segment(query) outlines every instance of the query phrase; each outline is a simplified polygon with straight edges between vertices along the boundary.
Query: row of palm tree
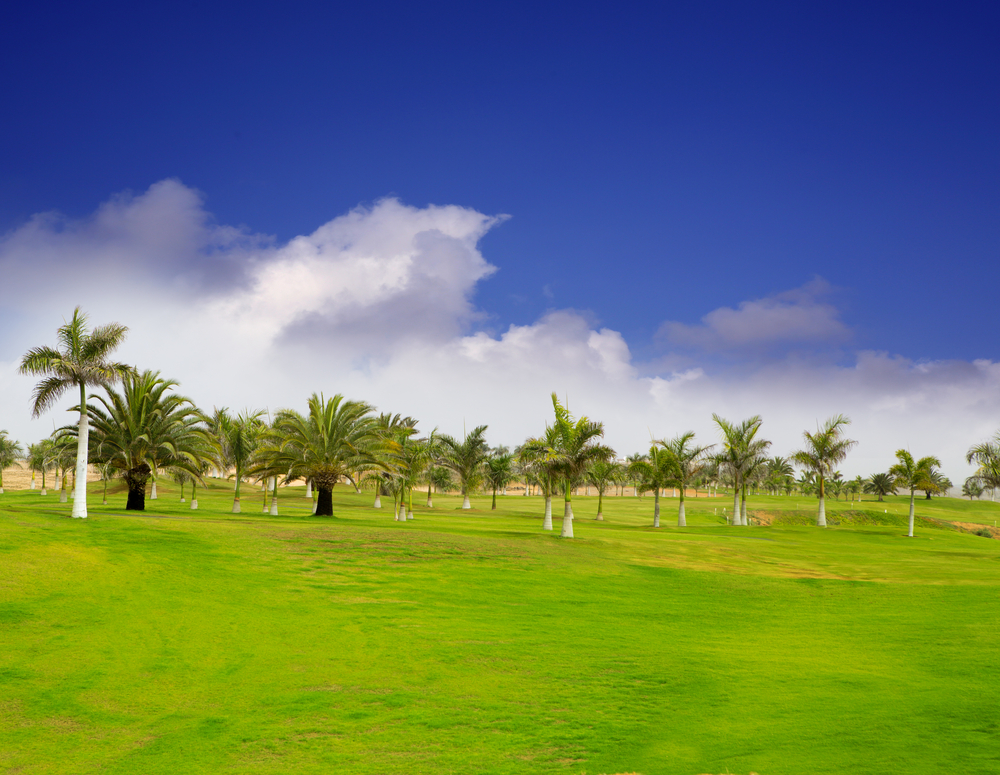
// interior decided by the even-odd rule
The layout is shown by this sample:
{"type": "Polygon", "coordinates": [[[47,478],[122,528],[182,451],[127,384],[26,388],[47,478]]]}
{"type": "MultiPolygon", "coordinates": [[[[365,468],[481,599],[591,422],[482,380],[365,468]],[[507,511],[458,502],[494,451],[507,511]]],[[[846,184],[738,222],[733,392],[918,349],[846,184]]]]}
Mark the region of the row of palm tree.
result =
{"type": "MultiPolygon", "coordinates": [[[[264,411],[217,409],[209,416],[176,390],[177,382],[109,360],[128,329],[113,323],[88,332],[86,316],[77,307],[71,320],[58,330],[59,347],[35,347],[23,357],[21,372],[45,377],[34,390],[33,414],[38,415],[69,389],[80,389],[79,421],[25,451],[0,433],[0,462],[25,454],[33,471],[40,470],[45,491],[45,472],[55,467],[65,494],[66,471],[74,466],[74,517],[86,517],[86,466],[90,459],[107,475],[121,476],[128,488],[127,509],[143,509],[147,484],[156,499],[156,476],[167,473],[184,486],[192,483],[192,508],[197,508],[196,488],[210,470],[234,476],[233,512],[239,512],[242,482],[253,478],[271,491],[271,511],[276,514],[278,485],[304,480],[318,515],[332,515],[332,490],[339,481],[374,489],[378,508],[383,496],[392,496],[396,519],[412,519],[413,489],[426,482],[429,506],[434,486],[445,487],[453,474],[468,510],[470,493],[484,486],[495,496],[517,477],[546,497],[543,529],[552,530],[552,496],[561,491],[564,500],[562,536],[573,537],[572,493],[580,485],[594,486],[598,493],[598,519],[603,519],[603,496],[609,487],[631,480],[636,493],[654,491],[654,526],[660,527],[660,492],[669,486],[679,489],[678,526],[686,525],[684,497],[689,485],[729,483],[733,491],[732,525],[746,525],[748,489],[816,491],[819,501],[817,525],[824,526],[826,492],[834,494],[910,489],[912,533],[914,491],[939,492],[946,482],[933,456],[914,460],[907,450],[897,451],[897,462],[886,474],[844,482],[836,468],[858,442],[845,437],[850,420],[839,414],[805,435],[803,447],[788,458],[765,456],[772,443],[762,436],[760,415],[735,423],[713,414],[721,439],[720,445],[698,445],[693,432],[652,442],[649,452],[618,463],[614,450],[602,443],[604,425],[584,417],[576,419],[553,393],[554,421],[539,435],[512,451],[487,447],[484,425],[458,439],[435,431],[419,439],[414,418],[375,413],[370,404],[313,393],[306,414],[281,409],[271,420],[264,411]],[[805,469],[800,481],[793,480],[793,463],[805,469]],[[88,397],[87,387],[104,390],[88,397]]],[[[969,460],[980,465],[970,484],[995,488],[1000,481],[1000,436],[969,451],[969,460]]]]}

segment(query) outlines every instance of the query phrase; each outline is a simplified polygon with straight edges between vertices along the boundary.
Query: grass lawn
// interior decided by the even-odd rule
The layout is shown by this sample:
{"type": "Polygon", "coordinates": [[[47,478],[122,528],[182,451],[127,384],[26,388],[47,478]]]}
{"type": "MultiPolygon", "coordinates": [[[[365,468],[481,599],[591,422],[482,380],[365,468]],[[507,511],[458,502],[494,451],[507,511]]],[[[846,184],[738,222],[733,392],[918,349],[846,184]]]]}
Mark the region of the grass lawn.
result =
{"type": "MultiPolygon", "coordinates": [[[[806,524],[816,501],[792,496],[751,498],[751,510],[775,521],[767,527],[733,528],[722,524],[731,497],[688,499],[688,528],[651,529],[652,498],[607,498],[604,523],[592,521],[597,498],[574,498],[576,540],[568,541],[555,535],[541,532],[541,498],[508,495],[492,513],[487,497],[474,498],[472,512],[461,512],[459,498],[436,495],[434,511],[416,505],[414,522],[394,523],[391,508],[372,510],[370,494],[335,491],[335,518],[313,518],[301,487],[282,492],[281,517],[262,516],[260,491],[246,487],[242,515],[230,515],[231,485],[215,484],[193,513],[164,482],[143,515],[124,512],[124,492],[75,522],[56,494],[9,490],[0,501],[0,773],[586,773],[815,775],[819,773],[999,773],[1000,756],[1000,542],[950,528],[940,519],[992,526],[1000,505],[944,499],[918,500],[917,536],[905,538],[906,497],[829,505],[826,531],[806,524]]],[[[663,524],[676,522],[676,500],[663,499],[663,524]]],[[[90,504],[100,503],[100,485],[94,484],[90,504]]]]}

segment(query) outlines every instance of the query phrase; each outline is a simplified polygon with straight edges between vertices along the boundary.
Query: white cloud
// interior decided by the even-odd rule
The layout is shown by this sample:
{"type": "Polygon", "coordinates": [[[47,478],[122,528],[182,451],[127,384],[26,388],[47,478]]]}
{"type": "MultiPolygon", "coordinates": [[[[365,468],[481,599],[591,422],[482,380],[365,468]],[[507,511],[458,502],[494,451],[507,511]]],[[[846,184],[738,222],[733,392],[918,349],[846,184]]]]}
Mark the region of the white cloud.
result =
{"type": "Polygon", "coordinates": [[[829,284],[818,278],[801,287],[760,299],[740,303],[737,309],[722,307],[714,310],[703,317],[697,326],[668,320],[662,324],[657,336],[671,344],[713,351],[787,344],[827,342],[839,343],[849,339],[849,329],[839,320],[839,310],[831,304],[820,301],[820,297],[829,292],[829,284]]]}
{"type": "MultiPolygon", "coordinates": [[[[479,239],[500,220],[463,207],[410,208],[390,198],[340,216],[311,233],[281,246],[242,230],[213,225],[197,193],[169,180],[136,197],[115,199],[89,218],[74,222],[42,215],[0,239],[0,267],[5,279],[35,283],[19,298],[4,298],[5,327],[0,331],[0,425],[23,441],[38,439],[67,418],[58,411],[32,423],[27,420],[31,381],[13,373],[27,347],[54,341],[55,328],[80,303],[96,324],[118,319],[132,329],[122,358],[181,380],[183,390],[204,406],[303,407],[309,392],[342,393],[421,418],[421,426],[456,433],[486,422],[492,443],[516,444],[551,420],[550,392],[567,398],[572,411],[606,422],[609,442],[624,454],[647,447],[651,434],[660,438],[690,429],[713,441],[712,412],[735,420],[762,413],[776,454],[787,454],[799,444],[802,432],[836,413],[850,415],[852,436],[862,442],[844,465],[845,473],[869,473],[887,468],[897,447],[942,457],[945,471],[957,482],[965,475],[964,450],[1000,428],[1000,364],[984,361],[919,363],[882,353],[860,352],[848,367],[782,356],[717,370],[698,362],[682,371],[657,372],[650,364],[637,363],[620,332],[597,328],[575,310],[556,310],[530,325],[513,326],[496,336],[475,329],[480,316],[472,302],[477,284],[495,270],[478,251],[479,239]]],[[[705,350],[788,339],[787,325],[797,325],[799,342],[843,340],[850,334],[833,305],[818,300],[826,288],[817,284],[708,314],[702,326],[668,329],[705,350]]]]}

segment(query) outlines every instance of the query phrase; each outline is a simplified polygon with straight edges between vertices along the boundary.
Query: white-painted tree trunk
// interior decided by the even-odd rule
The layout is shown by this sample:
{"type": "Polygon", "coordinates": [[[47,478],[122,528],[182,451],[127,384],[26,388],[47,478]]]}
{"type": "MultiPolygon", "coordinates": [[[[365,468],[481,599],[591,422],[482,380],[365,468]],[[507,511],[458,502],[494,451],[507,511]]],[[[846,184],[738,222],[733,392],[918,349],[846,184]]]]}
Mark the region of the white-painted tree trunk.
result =
{"type": "Polygon", "coordinates": [[[572,506],[570,501],[565,501],[564,514],[562,524],[561,537],[566,538],[574,538],[573,525],[573,515],[572,506]]]}
{"type": "Polygon", "coordinates": [[[382,508],[380,493],[377,493],[373,504],[373,508],[380,509],[382,508]]]}
{"type": "Polygon", "coordinates": [[[685,504],[682,499],[679,505],[678,518],[678,527],[686,527],[685,504]]]}
{"type": "Polygon", "coordinates": [[[198,508],[198,502],[197,498],[192,498],[191,503],[191,507],[190,505],[191,510],[197,510],[198,508]]]}
{"type": "Polygon", "coordinates": [[[736,526],[740,525],[740,509],[739,488],[737,487],[734,492],[734,501],[732,521],[731,524],[736,526]]]}
{"type": "Polygon", "coordinates": [[[749,524],[746,511],[746,498],[744,495],[741,500],[740,522],[741,526],[748,526],[749,524]]]}
{"type": "Polygon", "coordinates": [[[463,502],[462,509],[471,509],[470,499],[469,498],[468,494],[465,494],[463,502]]]}
{"type": "Polygon", "coordinates": [[[546,495],[545,500],[545,509],[543,525],[543,530],[553,530],[552,513],[552,499],[551,495],[546,495]]]}
{"type": "Polygon", "coordinates": [[[413,520],[414,518],[414,514],[412,510],[412,509],[407,508],[406,515],[406,519],[409,520],[413,520]]]}
{"type": "Polygon", "coordinates": [[[318,500],[313,500],[312,507],[312,514],[315,515],[317,511],[318,505],[318,500]]]}
{"type": "Polygon", "coordinates": [[[911,488],[911,492],[909,508],[908,533],[908,537],[914,537],[914,492],[911,488]]]}
{"type": "Polygon", "coordinates": [[[817,520],[817,526],[825,527],[827,525],[826,521],[825,508],[825,494],[821,494],[819,500],[819,508],[817,520]]]}
{"type": "Polygon", "coordinates": [[[157,484],[155,478],[154,478],[151,485],[151,490],[150,499],[152,500],[157,499],[157,484]]]}
{"type": "Polygon", "coordinates": [[[232,508],[232,513],[237,514],[241,513],[240,499],[236,498],[235,497],[232,508]]]}
{"type": "Polygon", "coordinates": [[[655,492],[654,499],[654,528],[660,528],[660,508],[659,499],[660,491],[658,487],[655,492]]]}
{"type": "Polygon", "coordinates": [[[312,483],[311,479],[307,479],[306,484],[306,490],[305,497],[311,499],[313,496],[313,492],[312,483]]]}
{"type": "Polygon", "coordinates": [[[68,502],[68,496],[67,492],[65,488],[60,490],[60,503],[64,503],[68,502]]]}
{"type": "Polygon", "coordinates": [[[276,495],[272,495],[270,507],[269,514],[273,516],[278,516],[278,500],[276,495]]]}

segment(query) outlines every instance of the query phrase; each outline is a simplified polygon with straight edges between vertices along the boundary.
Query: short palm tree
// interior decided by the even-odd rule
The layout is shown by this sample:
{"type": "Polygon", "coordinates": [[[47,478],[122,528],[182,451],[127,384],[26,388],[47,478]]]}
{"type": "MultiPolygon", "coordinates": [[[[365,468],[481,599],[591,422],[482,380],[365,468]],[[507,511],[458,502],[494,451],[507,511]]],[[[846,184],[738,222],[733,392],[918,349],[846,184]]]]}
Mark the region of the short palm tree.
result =
{"type": "Polygon", "coordinates": [[[694,432],[690,431],[673,438],[669,441],[661,441],[657,443],[669,450],[673,456],[675,469],[675,481],[679,488],[678,526],[686,526],[685,505],[684,501],[686,488],[690,482],[701,474],[708,464],[706,453],[715,445],[699,446],[693,444],[694,432]]]}
{"type": "Polygon", "coordinates": [[[624,474],[624,468],[620,463],[609,460],[597,460],[587,469],[586,476],[587,481],[597,489],[598,495],[598,506],[596,520],[603,521],[603,497],[608,488],[617,484],[622,478],[624,474]]]}
{"type": "Polygon", "coordinates": [[[757,437],[763,422],[758,414],[738,424],[730,422],[713,413],[713,420],[719,428],[723,436],[722,451],[714,456],[714,461],[721,467],[725,469],[732,478],[734,489],[733,525],[746,525],[746,500],[747,482],[755,472],[760,471],[765,462],[764,453],[772,445],[770,441],[757,437]]]}
{"type": "Polygon", "coordinates": [[[804,432],[805,448],[793,454],[792,459],[798,464],[815,473],[818,481],[819,505],[817,520],[817,526],[826,526],[825,509],[825,479],[831,475],[835,465],[843,461],[857,442],[844,437],[844,430],[851,420],[843,415],[838,415],[829,419],[814,433],[804,432]]]}
{"type": "Polygon", "coordinates": [[[24,451],[20,444],[12,439],[8,438],[8,431],[2,430],[0,433],[0,494],[4,494],[3,481],[3,470],[12,466],[24,457],[24,451]]]}
{"type": "Polygon", "coordinates": [[[640,460],[632,464],[629,469],[634,475],[638,475],[638,488],[643,491],[653,490],[654,494],[654,528],[660,528],[660,493],[663,488],[677,479],[677,468],[674,456],[670,449],[658,444],[654,444],[647,455],[640,460]]]}
{"type": "Polygon", "coordinates": [[[442,434],[439,438],[441,454],[439,463],[454,472],[459,480],[463,502],[462,509],[471,509],[469,493],[483,481],[483,464],[490,452],[485,439],[486,424],[477,427],[460,442],[452,436],[442,434]]]}
{"type": "Polygon", "coordinates": [[[572,486],[579,481],[589,466],[598,461],[612,459],[615,454],[613,449],[596,441],[604,435],[603,423],[592,421],[584,416],[575,421],[567,408],[560,403],[556,393],[551,394],[555,416],[554,428],[556,442],[551,464],[563,481],[564,489],[564,516],[562,526],[561,537],[573,538],[572,486]]]}
{"type": "Polygon", "coordinates": [[[87,386],[106,387],[121,380],[123,376],[132,372],[132,368],[124,364],[109,361],[111,354],[125,339],[127,328],[115,322],[88,331],[86,315],[77,307],[70,322],[60,327],[57,332],[59,348],[45,347],[33,348],[22,358],[20,373],[47,377],[35,386],[32,414],[35,418],[48,409],[70,388],[79,387],[80,395],[78,409],[80,416],[77,430],[76,491],[72,512],[73,518],[87,518],[86,490],[89,441],[87,386]]]}
{"type": "Polygon", "coordinates": [[[904,449],[900,449],[895,453],[899,462],[891,467],[888,473],[894,477],[894,482],[897,486],[908,488],[910,492],[908,529],[908,537],[914,537],[914,506],[915,490],[933,488],[932,471],[935,466],[941,466],[939,459],[932,456],[925,457],[915,461],[910,452],[904,449]]]}
{"type": "Polygon", "coordinates": [[[316,511],[317,516],[333,516],[332,490],[341,478],[346,478],[364,464],[380,464],[380,457],[387,447],[387,441],[379,431],[371,405],[364,402],[349,400],[338,394],[328,400],[321,394],[313,393],[308,402],[308,413],[303,415],[291,410],[284,410],[278,413],[274,422],[275,433],[281,440],[278,446],[266,449],[264,453],[276,470],[284,470],[286,483],[300,479],[308,479],[312,481],[317,492],[316,511]]]}
{"type": "MultiPolygon", "coordinates": [[[[158,372],[148,370],[137,374],[129,373],[123,377],[121,391],[106,387],[106,396],[97,395],[87,411],[94,420],[90,443],[95,459],[120,472],[128,485],[126,510],[144,510],[146,486],[156,465],[174,471],[183,470],[198,478],[207,458],[214,454],[212,439],[205,425],[205,418],[190,399],[173,391],[177,382],[161,377],[158,372]]],[[[76,430],[71,426],[64,429],[69,434],[76,430]]]]}
{"type": "Polygon", "coordinates": [[[543,530],[552,530],[552,497],[561,479],[556,467],[558,434],[555,426],[547,426],[545,436],[528,439],[520,448],[518,455],[520,464],[527,480],[532,481],[539,487],[544,498],[543,530]]]}
{"type": "Polygon", "coordinates": [[[884,495],[895,494],[896,488],[893,475],[886,473],[876,473],[863,482],[863,489],[865,493],[876,495],[879,502],[883,502],[884,495]]]}
{"type": "Polygon", "coordinates": [[[35,473],[41,473],[41,488],[40,495],[44,496],[47,494],[46,485],[46,473],[51,468],[50,455],[50,448],[53,443],[51,439],[43,439],[34,444],[30,444],[27,449],[25,456],[25,460],[32,474],[31,489],[34,489],[35,473]]]}
{"type": "Polygon", "coordinates": [[[498,490],[503,490],[514,478],[514,455],[504,448],[492,452],[486,460],[484,466],[484,478],[487,485],[492,489],[492,501],[491,510],[496,510],[496,498],[498,490]]]}
{"type": "Polygon", "coordinates": [[[235,483],[234,500],[231,513],[241,513],[241,483],[255,463],[255,456],[262,446],[267,428],[261,418],[266,413],[262,410],[246,410],[233,416],[225,409],[217,410],[215,416],[218,424],[217,436],[221,443],[221,458],[224,468],[230,468],[234,470],[235,483]]]}

